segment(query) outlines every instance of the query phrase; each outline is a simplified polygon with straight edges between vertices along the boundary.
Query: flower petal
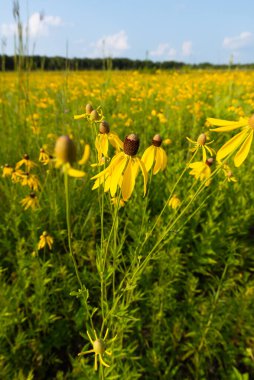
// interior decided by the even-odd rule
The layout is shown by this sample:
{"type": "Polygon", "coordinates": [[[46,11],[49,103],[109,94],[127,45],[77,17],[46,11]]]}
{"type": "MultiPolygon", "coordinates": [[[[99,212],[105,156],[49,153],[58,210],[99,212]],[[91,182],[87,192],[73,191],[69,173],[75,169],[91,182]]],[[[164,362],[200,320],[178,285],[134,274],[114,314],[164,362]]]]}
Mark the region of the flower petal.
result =
{"type": "Polygon", "coordinates": [[[225,132],[229,131],[249,125],[248,124],[248,120],[244,118],[238,121],[231,121],[218,119],[212,118],[207,118],[207,121],[211,124],[215,126],[221,127],[222,128],[210,129],[211,131],[220,132],[225,132]]]}
{"type": "Polygon", "coordinates": [[[154,176],[155,175],[161,170],[163,158],[160,150],[158,149],[156,149],[155,163],[153,171],[154,176]]]}
{"type": "Polygon", "coordinates": [[[241,147],[237,153],[234,158],[234,163],[236,167],[239,167],[244,161],[247,157],[250,149],[253,138],[254,129],[253,131],[252,129],[250,133],[243,143],[241,147]]]}
{"type": "Polygon", "coordinates": [[[151,168],[155,159],[156,153],[155,146],[151,145],[151,146],[147,148],[143,154],[142,158],[141,159],[144,164],[147,171],[148,172],[151,168]]]}
{"type": "Polygon", "coordinates": [[[67,172],[69,176],[77,178],[79,178],[83,177],[87,174],[84,172],[79,170],[73,169],[75,168],[70,167],[67,172]]]}
{"type": "Polygon", "coordinates": [[[122,195],[124,201],[127,201],[130,197],[133,191],[135,184],[135,174],[133,170],[133,159],[131,158],[128,163],[123,175],[123,179],[121,187],[122,195]]]}
{"type": "Polygon", "coordinates": [[[117,165],[111,175],[110,192],[112,197],[114,197],[117,189],[117,186],[127,163],[128,161],[128,157],[126,156],[127,157],[122,157],[121,161],[119,161],[117,165]]]}
{"type": "Polygon", "coordinates": [[[218,152],[217,155],[216,159],[219,161],[228,155],[236,149],[237,149],[244,139],[245,138],[248,131],[245,129],[239,133],[232,138],[221,147],[218,152]]]}
{"type": "Polygon", "coordinates": [[[81,160],[80,160],[77,162],[81,165],[85,164],[88,160],[90,156],[90,145],[88,144],[86,144],[84,150],[83,156],[81,160]]]}

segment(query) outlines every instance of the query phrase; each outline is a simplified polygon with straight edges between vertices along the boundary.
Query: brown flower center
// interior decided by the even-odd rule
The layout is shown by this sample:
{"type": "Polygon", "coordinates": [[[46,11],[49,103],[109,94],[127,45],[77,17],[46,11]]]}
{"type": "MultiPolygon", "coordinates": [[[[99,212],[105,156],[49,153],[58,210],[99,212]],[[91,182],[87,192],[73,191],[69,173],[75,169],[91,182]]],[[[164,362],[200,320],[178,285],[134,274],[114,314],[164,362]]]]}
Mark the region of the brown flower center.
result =
{"type": "Polygon", "coordinates": [[[162,143],[162,139],[160,135],[158,134],[157,134],[153,137],[152,142],[152,144],[157,147],[160,147],[162,143]]]}
{"type": "Polygon", "coordinates": [[[124,148],[123,146],[124,153],[130,156],[134,156],[137,154],[139,147],[140,142],[138,136],[135,134],[131,134],[127,136],[126,135],[124,142],[124,148]]]}

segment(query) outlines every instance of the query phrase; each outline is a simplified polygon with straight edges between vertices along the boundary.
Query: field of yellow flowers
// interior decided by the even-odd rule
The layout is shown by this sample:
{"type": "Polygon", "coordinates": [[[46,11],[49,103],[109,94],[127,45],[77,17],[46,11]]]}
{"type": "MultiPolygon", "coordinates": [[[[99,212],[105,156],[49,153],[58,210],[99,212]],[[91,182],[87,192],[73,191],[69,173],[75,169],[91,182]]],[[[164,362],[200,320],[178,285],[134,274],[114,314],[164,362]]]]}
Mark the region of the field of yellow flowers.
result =
{"type": "Polygon", "coordinates": [[[213,379],[248,380],[254,377],[254,187],[253,182],[254,72],[237,70],[219,71],[125,72],[30,72],[0,72],[0,161],[2,168],[0,190],[0,379],[13,380],[160,379],[213,379]]]}

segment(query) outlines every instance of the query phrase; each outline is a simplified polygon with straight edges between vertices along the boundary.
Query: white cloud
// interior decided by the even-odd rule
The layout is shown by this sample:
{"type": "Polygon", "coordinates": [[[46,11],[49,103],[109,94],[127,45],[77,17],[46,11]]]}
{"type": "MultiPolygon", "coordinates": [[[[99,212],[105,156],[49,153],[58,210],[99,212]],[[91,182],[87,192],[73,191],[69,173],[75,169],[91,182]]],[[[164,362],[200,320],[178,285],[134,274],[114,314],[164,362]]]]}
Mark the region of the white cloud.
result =
{"type": "Polygon", "coordinates": [[[182,48],[182,55],[186,57],[191,56],[192,54],[192,42],[190,41],[185,41],[184,43],[183,41],[182,48]]]}
{"type": "Polygon", "coordinates": [[[225,37],[223,41],[223,47],[230,49],[235,50],[248,46],[250,46],[253,42],[253,34],[249,32],[243,32],[238,35],[239,36],[229,37],[225,37]]]}
{"type": "Polygon", "coordinates": [[[160,43],[156,49],[151,51],[150,54],[151,56],[156,57],[160,57],[164,56],[165,57],[172,58],[176,56],[176,50],[173,48],[167,43],[160,43]]]}
{"type": "MultiPolygon", "coordinates": [[[[33,38],[41,36],[47,36],[49,33],[49,28],[52,27],[56,27],[62,25],[62,21],[60,17],[56,16],[46,15],[44,16],[42,13],[36,12],[29,17],[28,23],[24,28],[24,29],[28,28],[28,32],[30,37],[33,38]]],[[[8,24],[2,24],[0,27],[1,35],[5,36],[6,37],[10,37],[17,33],[17,28],[16,24],[12,23],[8,24]]]]}
{"type": "Polygon", "coordinates": [[[94,56],[100,56],[104,55],[108,56],[111,55],[116,56],[129,49],[128,38],[127,33],[123,30],[121,30],[121,31],[115,34],[104,36],[99,39],[94,43],[91,44],[91,46],[94,50],[91,55],[94,56]]]}

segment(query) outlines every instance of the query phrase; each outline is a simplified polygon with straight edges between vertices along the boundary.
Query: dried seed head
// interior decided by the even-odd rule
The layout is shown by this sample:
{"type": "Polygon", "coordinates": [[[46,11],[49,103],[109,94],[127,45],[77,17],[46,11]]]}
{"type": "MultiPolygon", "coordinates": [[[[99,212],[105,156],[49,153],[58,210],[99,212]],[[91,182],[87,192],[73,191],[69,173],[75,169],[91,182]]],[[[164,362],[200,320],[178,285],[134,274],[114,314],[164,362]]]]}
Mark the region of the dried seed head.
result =
{"type": "Polygon", "coordinates": [[[124,153],[130,156],[135,156],[137,153],[139,148],[139,144],[140,142],[138,136],[135,134],[129,134],[129,135],[125,137],[124,142],[124,148],[123,146],[124,153]]]}
{"type": "Polygon", "coordinates": [[[197,143],[200,145],[205,145],[206,141],[206,135],[207,134],[203,133],[201,134],[200,134],[197,140],[197,143]]]}
{"type": "Polygon", "coordinates": [[[103,354],[105,351],[105,345],[103,340],[101,339],[96,339],[93,343],[93,347],[95,354],[103,354]]]}
{"type": "Polygon", "coordinates": [[[91,114],[91,113],[93,110],[93,108],[91,104],[89,103],[87,104],[85,110],[86,108],[86,114],[91,114]]]}
{"type": "Polygon", "coordinates": [[[34,199],[36,196],[37,195],[33,192],[30,193],[30,198],[34,199]]]}
{"type": "Polygon", "coordinates": [[[110,131],[109,123],[107,121],[103,120],[100,124],[99,131],[102,134],[108,134],[110,131]]]}
{"type": "Polygon", "coordinates": [[[152,144],[157,147],[160,147],[162,143],[162,139],[160,135],[158,134],[154,135],[154,136],[152,140],[152,144]]]}
{"type": "Polygon", "coordinates": [[[249,118],[248,122],[249,126],[253,129],[254,129],[254,114],[249,118]]]}
{"type": "Polygon", "coordinates": [[[206,162],[207,165],[210,166],[213,164],[214,160],[211,156],[210,158],[207,159],[206,162]]]}
{"type": "Polygon", "coordinates": [[[99,120],[99,115],[97,111],[98,110],[92,110],[92,112],[90,114],[90,120],[95,121],[99,120]]]}
{"type": "Polygon", "coordinates": [[[55,152],[57,159],[65,163],[70,162],[68,163],[72,163],[75,162],[76,158],[76,151],[74,143],[70,138],[69,136],[62,136],[57,139],[55,147],[55,152]]]}

